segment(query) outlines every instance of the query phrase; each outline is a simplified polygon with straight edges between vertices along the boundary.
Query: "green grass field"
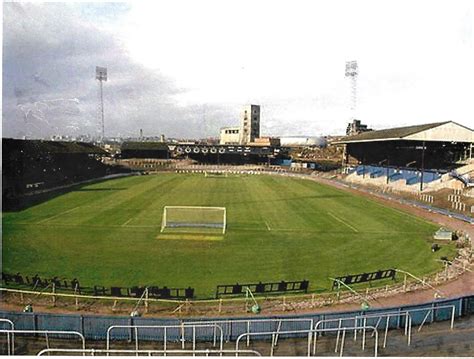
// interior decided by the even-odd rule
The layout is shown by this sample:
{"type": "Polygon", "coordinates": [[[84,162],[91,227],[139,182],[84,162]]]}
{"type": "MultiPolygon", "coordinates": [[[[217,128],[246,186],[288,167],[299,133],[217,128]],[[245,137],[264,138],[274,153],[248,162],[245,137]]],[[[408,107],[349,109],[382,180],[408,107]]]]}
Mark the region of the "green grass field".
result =
{"type": "Polygon", "coordinates": [[[207,178],[202,175],[160,174],[116,179],[85,186],[22,211],[3,213],[3,271],[11,273],[20,272],[25,275],[57,276],[70,279],[77,277],[83,285],[125,286],[142,285],[153,285],[173,287],[194,287],[198,298],[212,297],[217,284],[228,284],[261,281],[310,280],[310,290],[330,290],[330,277],[396,267],[422,276],[441,268],[438,258],[453,255],[456,249],[451,245],[443,245],[440,251],[432,254],[430,239],[437,227],[423,220],[364,198],[307,180],[263,175],[259,176],[232,176],[225,178],[207,178]],[[178,235],[159,238],[162,212],[165,205],[218,206],[227,208],[227,232],[221,241],[189,236],[183,239],[178,235]]]}

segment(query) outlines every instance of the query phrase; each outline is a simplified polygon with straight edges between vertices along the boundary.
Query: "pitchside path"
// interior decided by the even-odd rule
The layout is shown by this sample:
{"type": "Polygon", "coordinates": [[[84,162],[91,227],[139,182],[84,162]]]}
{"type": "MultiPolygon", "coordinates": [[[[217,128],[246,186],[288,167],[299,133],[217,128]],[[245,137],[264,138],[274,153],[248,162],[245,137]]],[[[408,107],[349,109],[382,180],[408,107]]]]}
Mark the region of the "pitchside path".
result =
{"type": "Polygon", "coordinates": [[[395,267],[421,275],[439,270],[442,265],[435,260],[443,256],[452,256],[455,252],[452,245],[444,245],[441,250],[433,254],[430,249],[430,239],[437,226],[361,196],[306,180],[273,176],[231,176],[223,178],[205,177],[201,174],[160,174],[158,175],[126,177],[85,186],[23,211],[3,213],[4,271],[26,275],[55,276],[79,279],[83,285],[128,286],[151,284],[172,287],[195,287],[198,298],[213,297],[216,285],[259,281],[310,280],[312,290],[328,290],[331,284],[328,277],[395,267]],[[228,227],[223,240],[215,241],[184,239],[158,239],[164,206],[211,206],[226,207],[228,227]]]}

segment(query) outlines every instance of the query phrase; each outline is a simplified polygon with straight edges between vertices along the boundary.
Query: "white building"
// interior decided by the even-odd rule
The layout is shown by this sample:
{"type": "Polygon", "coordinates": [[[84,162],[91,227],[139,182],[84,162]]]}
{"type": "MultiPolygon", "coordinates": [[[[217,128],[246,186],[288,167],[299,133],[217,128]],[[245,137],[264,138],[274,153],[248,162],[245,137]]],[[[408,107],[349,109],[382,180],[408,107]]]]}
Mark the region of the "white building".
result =
{"type": "Polygon", "coordinates": [[[229,144],[237,144],[244,145],[255,142],[255,139],[260,138],[260,106],[251,104],[243,107],[240,116],[240,126],[236,127],[225,127],[220,130],[220,145],[229,144]]]}
{"type": "Polygon", "coordinates": [[[240,143],[240,127],[224,127],[226,128],[221,128],[220,133],[220,139],[219,143],[222,145],[227,145],[236,144],[236,145],[240,143]]]}

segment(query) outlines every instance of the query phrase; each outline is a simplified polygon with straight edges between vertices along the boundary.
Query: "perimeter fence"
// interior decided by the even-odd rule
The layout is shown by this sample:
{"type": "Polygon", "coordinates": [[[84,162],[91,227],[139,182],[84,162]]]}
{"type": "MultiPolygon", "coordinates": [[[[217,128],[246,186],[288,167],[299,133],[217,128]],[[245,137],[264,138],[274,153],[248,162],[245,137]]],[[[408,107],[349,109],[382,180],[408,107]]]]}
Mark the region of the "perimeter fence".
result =
{"type": "MultiPolygon", "coordinates": [[[[89,340],[103,340],[107,339],[108,328],[112,326],[122,326],[128,328],[136,326],[167,326],[196,325],[196,336],[206,338],[215,334],[205,326],[211,323],[221,327],[223,338],[227,341],[234,341],[241,335],[246,333],[268,331],[290,331],[307,330],[315,323],[328,320],[361,317],[389,312],[398,314],[392,314],[392,319],[387,323],[388,329],[402,328],[405,322],[406,312],[410,312],[411,325],[422,325],[438,321],[451,320],[453,311],[455,318],[474,313],[474,295],[470,295],[451,299],[438,300],[422,304],[385,308],[370,309],[365,311],[355,311],[279,316],[268,316],[200,318],[157,318],[89,315],[60,314],[44,313],[25,313],[6,311],[0,311],[0,317],[12,321],[15,325],[15,330],[35,330],[74,331],[79,333],[89,340]]],[[[110,340],[132,340],[137,334],[133,329],[109,332],[110,340]]],[[[163,337],[162,333],[154,331],[138,331],[139,340],[148,340],[161,341],[163,337]]],[[[168,340],[180,340],[181,331],[177,330],[168,333],[168,340]]],[[[7,322],[0,322],[0,328],[5,330],[10,329],[7,322]]]]}

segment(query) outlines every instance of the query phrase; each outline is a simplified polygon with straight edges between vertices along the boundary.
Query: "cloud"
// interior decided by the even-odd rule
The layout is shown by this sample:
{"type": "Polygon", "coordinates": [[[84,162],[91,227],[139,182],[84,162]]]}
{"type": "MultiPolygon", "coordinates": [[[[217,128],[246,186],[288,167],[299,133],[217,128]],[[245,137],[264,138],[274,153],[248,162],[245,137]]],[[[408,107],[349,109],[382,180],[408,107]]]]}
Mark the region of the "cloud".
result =
{"type": "MultiPolygon", "coordinates": [[[[97,114],[98,102],[98,85],[95,79],[95,65],[107,66],[110,80],[104,84],[104,101],[107,135],[137,135],[141,127],[148,136],[164,133],[168,136],[193,137],[206,135],[206,126],[202,126],[202,118],[195,109],[181,107],[172,96],[186,91],[177,87],[172,80],[133,61],[119,39],[105,29],[109,18],[101,22],[100,13],[110,14],[108,7],[102,3],[96,10],[89,4],[86,9],[66,4],[36,4],[4,3],[3,114],[3,137],[42,137],[60,133],[71,135],[86,134],[99,135],[100,125],[97,114]]],[[[218,125],[217,117],[227,113],[219,106],[209,106],[207,110],[207,120],[218,125]]]]}
{"type": "Polygon", "coordinates": [[[5,136],[99,133],[100,125],[97,115],[97,83],[94,78],[96,65],[108,67],[109,81],[104,84],[106,135],[137,135],[142,128],[146,136],[164,134],[169,137],[192,137],[217,136],[220,126],[237,124],[241,104],[252,103],[262,105],[262,135],[316,134],[342,134],[349,119],[349,84],[344,77],[344,61],[357,60],[359,64],[357,118],[375,128],[453,120],[469,126],[474,114],[472,85],[474,78],[471,68],[474,61],[472,3],[468,1],[451,4],[441,1],[389,1],[383,4],[378,1],[300,1],[296,5],[288,1],[214,1],[163,0],[158,2],[102,3],[4,3],[3,130],[5,136]]]}

